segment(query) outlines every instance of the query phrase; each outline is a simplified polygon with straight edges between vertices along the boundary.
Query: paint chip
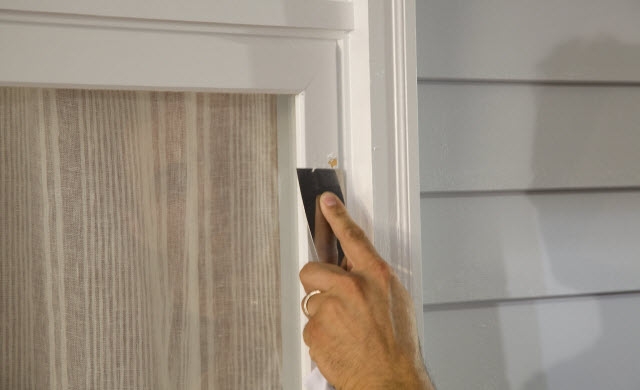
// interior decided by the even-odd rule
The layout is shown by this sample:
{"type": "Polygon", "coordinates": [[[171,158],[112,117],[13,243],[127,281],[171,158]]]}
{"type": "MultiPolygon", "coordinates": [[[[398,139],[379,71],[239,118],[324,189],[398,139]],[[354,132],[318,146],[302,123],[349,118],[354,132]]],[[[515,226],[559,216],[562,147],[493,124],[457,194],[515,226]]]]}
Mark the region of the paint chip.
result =
{"type": "Polygon", "coordinates": [[[331,168],[336,168],[338,164],[338,161],[336,156],[332,153],[327,156],[328,160],[328,163],[331,168]]]}

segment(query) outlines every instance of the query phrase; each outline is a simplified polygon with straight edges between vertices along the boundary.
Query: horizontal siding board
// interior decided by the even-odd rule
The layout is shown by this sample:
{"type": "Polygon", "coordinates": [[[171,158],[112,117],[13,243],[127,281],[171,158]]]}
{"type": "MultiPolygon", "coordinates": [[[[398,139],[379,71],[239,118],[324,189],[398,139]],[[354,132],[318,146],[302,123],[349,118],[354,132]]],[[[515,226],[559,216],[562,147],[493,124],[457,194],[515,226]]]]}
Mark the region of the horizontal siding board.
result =
{"type": "Polygon", "coordinates": [[[637,186],[640,182],[640,87],[620,86],[562,86],[515,84],[471,83],[421,83],[419,87],[420,169],[422,191],[462,191],[553,188],[616,187],[637,186]]]}
{"type": "Polygon", "coordinates": [[[516,194],[477,196],[453,196],[438,198],[422,198],[421,203],[424,303],[429,304],[485,300],[538,297],[573,294],[585,294],[640,289],[640,191],[590,193],[516,194]]]}
{"type": "Polygon", "coordinates": [[[417,28],[418,78],[522,79],[529,80],[590,80],[613,81],[640,81],[640,2],[625,0],[598,1],[566,0],[550,2],[535,0],[417,0],[417,28]]]}
{"type": "Polygon", "coordinates": [[[560,0],[552,3],[533,0],[417,0],[417,32],[423,277],[424,295],[425,359],[437,386],[448,389],[488,389],[555,390],[591,388],[624,389],[637,388],[640,381],[640,313],[640,239],[640,51],[640,2],[624,0],[598,1],[560,0]]]}
{"type": "Polygon", "coordinates": [[[588,389],[636,389],[640,381],[640,337],[637,330],[640,326],[640,295],[633,294],[602,297],[576,298],[472,307],[463,309],[424,312],[425,334],[425,359],[437,386],[449,390],[486,389],[557,390],[588,389]]]}

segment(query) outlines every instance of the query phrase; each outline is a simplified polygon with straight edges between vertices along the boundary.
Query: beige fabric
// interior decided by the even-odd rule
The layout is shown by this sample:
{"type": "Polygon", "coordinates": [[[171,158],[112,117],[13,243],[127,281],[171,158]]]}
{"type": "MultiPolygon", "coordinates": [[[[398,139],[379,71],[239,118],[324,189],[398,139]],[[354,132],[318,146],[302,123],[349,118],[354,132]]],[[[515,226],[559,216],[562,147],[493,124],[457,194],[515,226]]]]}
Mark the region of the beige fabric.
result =
{"type": "Polygon", "coordinates": [[[280,389],[281,357],[275,97],[264,95],[62,90],[0,87],[0,389],[280,389]]]}

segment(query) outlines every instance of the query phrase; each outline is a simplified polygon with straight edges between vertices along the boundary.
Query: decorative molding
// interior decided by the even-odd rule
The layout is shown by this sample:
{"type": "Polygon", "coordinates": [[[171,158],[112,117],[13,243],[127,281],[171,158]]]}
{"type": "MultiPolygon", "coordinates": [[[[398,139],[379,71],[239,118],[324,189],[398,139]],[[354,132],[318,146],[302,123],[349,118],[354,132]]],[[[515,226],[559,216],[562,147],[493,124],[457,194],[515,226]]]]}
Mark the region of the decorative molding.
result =
{"type": "Polygon", "coordinates": [[[399,128],[397,150],[399,163],[398,196],[398,213],[401,229],[409,237],[409,241],[406,245],[408,252],[409,262],[412,266],[412,279],[411,292],[414,299],[414,308],[417,316],[418,334],[421,340],[423,336],[422,295],[422,270],[421,237],[419,154],[419,144],[417,88],[417,69],[415,0],[394,0],[394,45],[395,49],[393,57],[396,61],[395,71],[396,77],[395,91],[396,101],[396,120],[399,128]]]}
{"type": "Polygon", "coordinates": [[[394,0],[389,2],[371,3],[369,22],[375,29],[371,28],[371,88],[377,92],[371,96],[372,107],[373,167],[373,180],[375,243],[381,253],[392,265],[413,296],[419,337],[423,336],[421,243],[420,224],[420,203],[417,110],[416,56],[415,41],[415,0],[394,0]]]}
{"type": "Polygon", "coordinates": [[[209,23],[167,20],[138,19],[127,17],[80,15],[57,13],[18,11],[0,9],[0,21],[5,22],[29,24],[37,24],[84,27],[136,30],[140,31],[173,32],[230,35],[253,36],[266,38],[271,37],[283,37],[303,39],[314,39],[337,40],[344,38],[345,32],[340,30],[336,30],[313,28],[295,28],[279,26],[245,25],[237,25],[225,23],[209,23]]]}
{"type": "Polygon", "coordinates": [[[343,106],[342,146],[347,177],[347,206],[354,217],[372,237],[379,252],[394,268],[413,296],[419,335],[422,339],[422,281],[419,173],[415,31],[415,0],[397,0],[381,2],[354,0],[354,29],[341,45],[343,106]]]}
{"type": "Polygon", "coordinates": [[[290,310],[299,307],[301,291],[297,273],[290,271],[299,269],[300,261],[298,240],[291,238],[299,235],[299,217],[305,215],[292,205],[297,204],[298,195],[297,186],[297,176],[285,173],[295,171],[296,165],[296,139],[295,135],[296,123],[296,116],[295,97],[282,96],[278,98],[278,113],[277,117],[278,137],[278,155],[279,215],[280,254],[281,308],[282,355],[283,372],[293,372],[292,367],[301,368],[298,375],[282,375],[282,389],[302,389],[302,372],[309,364],[303,364],[305,357],[300,351],[304,345],[301,341],[301,337],[294,337],[294,335],[301,335],[303,323],[300,318],[300,310],[290,310]]]}

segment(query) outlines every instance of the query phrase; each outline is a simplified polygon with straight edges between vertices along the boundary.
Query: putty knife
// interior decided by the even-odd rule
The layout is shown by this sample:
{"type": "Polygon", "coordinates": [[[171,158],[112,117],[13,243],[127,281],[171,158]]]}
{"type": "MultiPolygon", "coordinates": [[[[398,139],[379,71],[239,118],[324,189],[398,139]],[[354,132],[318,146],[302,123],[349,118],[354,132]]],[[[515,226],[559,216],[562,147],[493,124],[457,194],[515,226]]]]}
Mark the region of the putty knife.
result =
{"type": "Polygon", "coordinates": [[[307,220],[311,236],[320,261],[329,262],[341,265],[344,257],[344,254],[340,245],[323,215],[320,209],[319,198],[321,194],[328,191],[334,193],[344,204],[344,199],[336,169],[321,169],[299,168],[297,171],[299,186],[307,220]]]}

